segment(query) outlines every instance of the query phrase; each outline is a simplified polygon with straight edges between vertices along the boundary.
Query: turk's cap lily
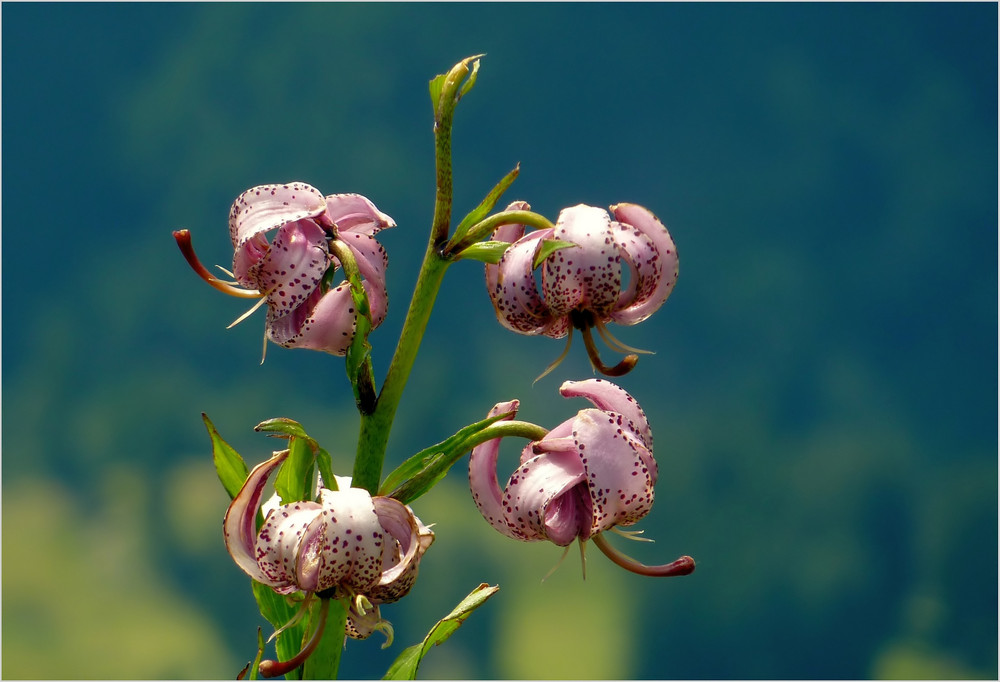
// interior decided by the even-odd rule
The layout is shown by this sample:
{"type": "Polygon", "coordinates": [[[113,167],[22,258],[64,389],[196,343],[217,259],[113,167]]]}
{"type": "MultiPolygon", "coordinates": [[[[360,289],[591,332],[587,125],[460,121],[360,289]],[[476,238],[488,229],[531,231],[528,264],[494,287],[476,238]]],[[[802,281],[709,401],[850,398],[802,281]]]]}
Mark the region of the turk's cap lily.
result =
{"type": "MultiPolygon", "coordinates": [[[[226,548],[238,566],[253,579],[270,587],[280,594],[302,591],[374,605],[396,601],[408,593],[416,578],[420,559],[433,541],[433,532],[421,523],[409,507],[392,498],[371,495],[362,489],[348,487],[341,478],[341,490],[320,489],[317,501],[305,501],[276,505],[273,501],[263,507],[268,514],[258,532],[255,528],[257,513],[269,477],[287,457],[288,451],[282,451],[255,467],[227,511],[224,522],[226,548]]],[[[348,617],[362,620],[366,614],[349,608],[348,617]]]]}
{"type": "MultiPolygon", "coordinates": [[[[622,325],[634,325],[646,319],[664,303],[672,291],[679,273],[676,247],[666,227],[647,209],[636,204],[622,203],[610,207],[610,211],[582,204],[561,210],[554,227],[526,233],[523,225],[500,225],[490,239],[511,243],[497,264],[486,264],[486,283],[498,320],[506,327],[518,333],[562,338],[575,327],[582,331],[595,367],[604,370],[590,341],[589,329],[596,328],[610,345],[621,351],[635,350],[616,342],[604,326],[612,321],[622,325]],[[555,250],[538,260],[545,240],[573,245],[555,250]],[[536,282],[535,271],[541,267],[541,286],[536,282]]],[[[525,202],[513,202],[507,210],[529,210],[525,202]]],[[[634,362],[618,373],[625,373],[634,362]]]]}
{"type": "MultiPolygon", "coordinates": [[[[197,262],[188,236],[186,245],[177,239],[193,268],[213,286],[233,295],[261,298],[259,304],[267,303],[266,337],[281,346],[307,348],[342,355],[346,353],[355,332],[358,313],[346,278],[336,285],[333,278],[341,263],[330,248],[334,239],[344,245],[357,266],[368,301],[372,329],[385,319],[388,302],[385,281],[387,254],[374,236],[383,229],[394,227],[396,223],[364,196],[357,194],[335,194],[326,196],[305,182],[255,186],[241,194],[232,205],[229,216],[230,237],[234,248],[232,285],[216,280],[197,262]]],[[[256,306],[237,322],[256,310],[256,306]]]]}
{"type": "MultiPolygon", "coordinates": [[[[652,435],[645,414],[633,398],[617,385],[605,380],[592,379],[579,382],[565,382],[559,390],[564,397],[584,397],[594,405],[554,428],[544,438],[529,443],[522,451],[519,465],[502,489],[496,471],[500,439],[484,442],[472,450],[469,462],[470,486],[476,506],[491,526],[508,537],[524,541],[549,541],[559,546],[567,546],[576,539],[582,543],[592,538],[605,553],[612,550],[599,534],[636,523],[648,513],[652,505],[657,466],[652,453],[652,435]]],[[[514,419],[518,406],[517,400],[497,404],[490,413],[491,417],[506,413],[505,419],[514,419]]],[[[631,570],[643,565],[632,562],[631,570]]]]}

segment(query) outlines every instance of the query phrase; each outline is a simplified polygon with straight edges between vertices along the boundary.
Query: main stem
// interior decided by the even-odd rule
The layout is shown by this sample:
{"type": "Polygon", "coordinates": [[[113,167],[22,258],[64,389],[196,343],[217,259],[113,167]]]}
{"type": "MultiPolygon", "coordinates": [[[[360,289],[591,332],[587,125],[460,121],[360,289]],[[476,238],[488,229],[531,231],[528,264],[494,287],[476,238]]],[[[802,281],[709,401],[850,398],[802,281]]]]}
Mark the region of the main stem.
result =
{"type": "Polygon", "coordinates": [[[390,432],[399,403],[417,354],[445,272],[451,261],[441,256],[441,249],[448,239],[452,201],[451,134],[454,102],[442,107],[437,104],[435,127],[436,196],[430,238],[402,331],[374,410],[369,414],[362,414],[359,437],[352,482],[352,486],[365,488],[374,494],[378,488],[390,432]]]}

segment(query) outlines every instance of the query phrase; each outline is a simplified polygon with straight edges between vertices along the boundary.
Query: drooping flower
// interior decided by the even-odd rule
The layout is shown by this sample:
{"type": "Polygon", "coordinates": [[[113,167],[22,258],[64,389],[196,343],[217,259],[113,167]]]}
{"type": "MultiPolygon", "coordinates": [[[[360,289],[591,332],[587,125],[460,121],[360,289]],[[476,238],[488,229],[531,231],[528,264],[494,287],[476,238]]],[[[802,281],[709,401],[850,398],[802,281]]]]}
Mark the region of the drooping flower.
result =
{"type": "MultiPolygon", "coordinates": [[[[592,363],[597,370],[609,376],[623,375],[634,366],[638,356],[631,355],[614,367],[607,367],[601,362],[589,331],[594,327],[610,346],[622,352],[638,351],[618,342],[606,329],[607,322],[633,325],[645,320],[667,300],[678,277],[678,258],[675,245],[667,229],[648,209],[635,204],[623,203],[610,207],[611,215],[603,209],[581,204],[561,211],[554,227],[525,233],[525,226],[516,224],[501,225],[493,232],[492,241],[512,242],[497,265],[486,265],[486,283],[498,319],[505,327],[519,333],[563,338],[574,328],[581,330],[592,363]],[[564,243],[563,247],[547,254],[541,253],[543,242],[548,240],[564,243]],[[537,286],[534,270],[541,266],[541,289],[537,286]]],[[[506,210],[528,210],[528,203],[514,202],[506,210]]]]}
{"type": "Polygon", "coordinates": [[[338,479],[340,490],[319,489],[318,501],[304,501],[281,505],[265,504],[266,517],[260,529],[256,531],[256,519],[268,478],[288,456],[287,449],[255,467],[227,511],[224,522],[226,548],[238,566],[253,579],[269,586],[281,595],[301,591],[319,595],[322,599],[337,598],[350,601],[346,633],[356,638],[366,638],[377,628],[392,632],[380,617],[378,604],[395,602],[408,593],[416,579],[421,558],[434,539],[433,532],[421,523],[409,507],[392,498],[370,495],[366,490],[349,487],[350,479],[338,479]]]}
{"type": "MultiPolygon", "coordinates": [[[[522,541],[548,540],[559,546],[591,540],[616,563],[637,573],[649,575],[685,575],[694,569],[694,561],[688,556],[663,566],[647,567],[615,551],[602,536],[603,532],[636,523],[650,511],[658,469],[652,453],[652,436],[645,414],[635,400],[621,388],[606,380],[592,379],[579,382],[566,381],[559,389],[563,397],[584,397],[594,404],[551,430],[543,439],[528,443],[522,451],[521,462],[502,491],[496,470],[500,439],[489,440],[473,449],[469,462],[470,485],[475,503],[484,517],[498,532],[522,541]]],[[[507,414],[503,419],[514,419],[519,404],[516,400],[495,405],[489,416],[507,414]]]]}
{"type": "Polygon", "coordinates": [[[249,189],[237,198],[230,210],[229,229],[234,251],[233,272],[236,282],[229,284],[216,279],[198,262],[190,245],[190,236],[184,231],[175,234],[185,256],[198,273],[217,288],[231,294],[261,298],[268,308],[266,326],[266,337],[281,346],[307,348],[344,356],[356,330],[357,313],[346,278],[334,287],[334,274],[341,264],[330,248],[335,239],[348,248],[358,267],[369,303],[372,329],[383,321],[387,311],[387,294],[385,284],[386,252],[373,236],[380,230],[396,226],[392,218],[380,212],[370,200],[358,194],[338,194],[326,196],[308,184],[294,182],[280,185],[263,185],[249,189]]]}

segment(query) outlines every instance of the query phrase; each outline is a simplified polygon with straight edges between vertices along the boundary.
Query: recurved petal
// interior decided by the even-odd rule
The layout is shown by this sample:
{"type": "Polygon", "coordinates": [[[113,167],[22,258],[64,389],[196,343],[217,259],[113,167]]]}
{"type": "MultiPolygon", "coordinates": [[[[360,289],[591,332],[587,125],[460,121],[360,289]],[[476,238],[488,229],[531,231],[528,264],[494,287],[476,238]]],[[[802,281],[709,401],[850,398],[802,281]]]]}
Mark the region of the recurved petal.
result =
{"type": "Polygon", "coordinates": [[[543,296],[553,316],[561,317],[578,308],[589,310],[602,317],[606,316],[615,308],[621,289],[621,266],[618,248],[612,237],[610,216],[602,209],[581,204],[561,210],[552,235],[553,240],[573,242],[578,248],[558,249],[545,260],[542,280],[543,296]]]}
{"type": "MultiPolygon", "coordinates": [[[[497,438],[483,443],[473,448],[469,458],[469,481],[474,502],[484,518],[497,530],[505,535],[517,539],[526,539],[508,524],[496,468],[501,439],[497,438]]],[[[494,416],[508,412],[512,413],[503,420],[512,420],[515,416],[520,403],[516,400],[498,403],[487,415],[494,416]]]]}
{"type": "Polygon", "coordinates": [[[613,312],[611,318],[623,326],[635,324],[647,318],[661,306],[672,292],[679,273],[677,249],[666,227],[648,209],[635,204],[623,203],[610,207],[615,219],[624,226],[633,228],[647,239],[650,249],[645,240],[636,240],[635,252],[628,255],[638,272],[639,281],[635,294],[635,300],[630,302],[622,301],[625,306],[613,312]]]}
{"type": "Polygon", "coordinates": [[[285,593],[299,589],[310,591],[314,590],[314,584],[303,584],[297,574],[296,564],[300,548],[311,523],[315,520],[321,509],[319,504],[309,501],[304,501],[278,507],[269,514],[259,532],[256,543],[255,551],[259,567],[268,578],[265,582],[270,585],[277,591],[285,593]]]}
{"type": "Polygon", "coordinates": [[[364,592],[377,582],[381,573],[381,562],[383,535],[371,495],[363,489],[349,488],[337,491],[329,491],[321,498],[323,509],[309,530],[308,538],[303,542],[298,563],[298,576],[301,585],[315,585],[315,591],[322,591],[340,584],[346,584],[358,592],[364,592]]]}
{"type": "Polygon", "coordinates": [[[369,303],[372,313],[373,328],[377,326],[384,320],[387,310],[387,295],[385,279],[385,271],[388,261],[386,251],[373,236],[367,234],[349,232],[340,234],[340,238],[352,252],[365,283],[365,287],[369,297],[369,303]]]}
{"type": "Polygon", "coordinates": [[[619,525],[631,525],[648,513],[653,501],[653,477],[646,463],[652,457],[644,445],[622,428],[622,415],[588,408],[577,414],[574,429],[574,434],[586,474],[593,512],[590,534],[595,534],[619,525]]]}
{"type": "Polygon", "coordinates": [[[326,204],[329,217],[335,225],[338,233],[346,232],[373,235],[382,229],[395,227],[396,223],[391,217],[383,213],[368,199],[360,194],[347,193],[330,195],[326,196],[326,204]]]}
{"type": "Polygon", "coordinates": [[[383,572],[379,582],[367,595],[373,603],[388,603],[396,601],[407,594],[416,580],[420,561],[424,553],[434,540],[434,534],[412,512],[410,508],[391,498],[375,497],[376,512],[382,525],[386,532],[386,541],[383,548],[383,572]]]}
{"type": "Polygon", "coordinates": [[[251,188],[240,195],[231,207],[229,218],[230,235],[234,247],[238,252],[244,243],[254,236],[279,227],[284,224],[308,218],[314,219],[321,224],[333,225],[325,215],[327,208],[327,201],[320,191],[308,184],[299,182],[265,185],[251,188]]]}
{"type": "Polygon", "coordinates": [[[648,449],[652,448],[653,441],[648,421],[641,407],[634,398],[623,389],[612,382],[602,379],[588,379],[581,381],[567,381],[562,384],[559,390],[562,397],[583,397],[590,401],[598,409],[622,414],[627,420],[628,428],[635,433],[648,449]]]}
{"type": "Polygon", "coordinates": [[[277,318],[269,308],[267,320],[267,334],[269,339],[284,347],[304,348],[323,351],[336,355],[344,355],[349,347],[354,334],[356,315],[349,285],[343,281],[339,286],[325,293],[318,286],[303,303],[289,314],[277,318]]]}
{"type": "Polygon", "coordinates": [[[510,246],[504,253],[499,263],[495,285],[489,291],[498,320],[508,329],[524,334],[537,334],[545,332],[553,321],[550,310],[538,291],[533,272],[533,261],[542,240],[551,235],[551,230],[538,230],[522,238],[510,246]]]}
{"type": "MultiPolygon", "coordinates": [[[[506,242],[513,244],[524,236],[525,228],[523,224],[505,224],[497,227],[494,231],[490,238],[491,240],[506,242]]],[[[498,282],[499,272],[499,264],[491,264],[487,263],[485,267],[485,272],[487,289],[492,298],[498,282]]],[[[507,210],[530,210],[530,206],[526,202],[520,201],[516,201],[507,206],[507,210]]]]}
{"type": "Polygon", "coordinates": [[[256,516],[268,477],[287,457],[288,450],[276,454],[270,459],[254,467],[243,486],[228,508],[224,520],[224,536],[227,549],[238,566],[254,579],[265,584],[270,584],[268,577],[258,566],[255,554],[255,524],[256,516]]]}
{"type": "Polygon", "coordinates": [[[329,254],[323,229],[311,220],[302,220],[284,225],[277,231],[270,249],[250,270],[248,274],[258,292],[268,292],[268,304],[276,317],[284,316],[299,307],[319,285],[330,264],[329,254]]]}
{"type": "Polygon", "coordinates": [[[564,546],[589,530],[591,523],[591,514],[579,496],[574,493],[574,488],[585,481],[585,470],[578,451],[555,450],[535,457],[522,464],[513,474],[504,494],[504,502],[508,509],[507,518],[510,525],[527,540],[547,539],[560,546],[564,546]]]}

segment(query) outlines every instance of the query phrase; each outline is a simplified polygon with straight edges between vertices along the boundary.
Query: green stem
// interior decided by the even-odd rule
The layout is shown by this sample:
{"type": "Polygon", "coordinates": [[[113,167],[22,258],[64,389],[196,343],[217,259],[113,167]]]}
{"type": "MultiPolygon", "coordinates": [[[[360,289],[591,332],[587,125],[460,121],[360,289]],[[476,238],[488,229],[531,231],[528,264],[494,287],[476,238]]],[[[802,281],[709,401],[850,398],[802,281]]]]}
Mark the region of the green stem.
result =
{"type": "Polygon", "coordinates": [[[474,82],[478,61],[474,56],[457,63],[447,74],[432,81],[433,104],[435,111],[434,135],[435,139],[436,191],[430,238],[400,338],[373,410],[369,413],[362,412],[359,438],[352,485],[365,488],[373,493],[378,489],[389,436],[398,405],[413,365],[446,269],[452,261],[440,253],[449,236],[452,205],[452,186],[451,132],[454,111],[458,101],[474,82]],[[470,76],[469,63],[473,64],[470,76]]]}
{"type": "Polygon", "coordinates": [[[486,218],[469,228],[467,232],[456,244],[448,246],[445,251],[446,255],[456,254],[492,234],[498,226],[510,224],[522,224],[538,229],[549,229],[554,227],[553,223],[544,216],[535,212],[523,210],[511,210],[509,211],[501,211],[486,218]]]}

